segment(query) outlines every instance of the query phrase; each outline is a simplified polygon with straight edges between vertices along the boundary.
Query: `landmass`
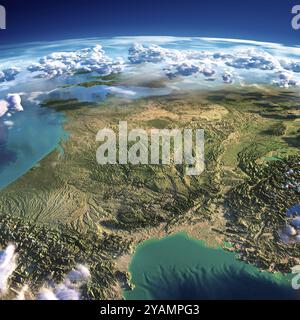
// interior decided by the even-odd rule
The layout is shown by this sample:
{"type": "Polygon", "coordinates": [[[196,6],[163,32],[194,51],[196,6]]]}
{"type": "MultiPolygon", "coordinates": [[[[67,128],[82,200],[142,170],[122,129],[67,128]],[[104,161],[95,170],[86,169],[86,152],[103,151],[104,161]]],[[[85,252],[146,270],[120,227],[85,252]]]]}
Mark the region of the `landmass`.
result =
{"type": "MultiPolygon", "coordinates": [[[[232,88],[212,91],[187,91],[167,96],[143,98],[133,101],[111,97],[100,104],[86,103],[75,100],[45,100],[42,107],[64,112],[66,118],[65,129],[69,134],[69,138],[61,143],[64,152],[55,150],[23,176],[0,192],[0,246],[5,246],[9,242],[15,242],[18,248],[20,262],[12,281],[17,289],[28,282],[34,292],[46,279],[60,281],[66,273],[78,263],[82,262],[89,265],[92,278],[83,289],[83,297],[87,299],[122,299],[122,290],[130,286],[130,277],[126,270],[131,256],[138,243],[155,236],[160,237],[178,231],[186,231],[191,235],[213,246],[223,245],[226,250],[236,250],[240,258],[259,267],[263,270],[290,272],[292,267],[300,263],[299,243],[285,243],[279,235],[287,223],[286,210],[299,202],[300,166],[300,96],[293,91],[273,88],[232,88]],[[97,143],[95,138],[98,130],[107,127],[116,129],[119,122],[125,120],[130,127],[147,129],[200,128],[205,130],[205,153],[206,171],[200,176],[183,176],[184,166],[172,164],[168,166],[142,165],[99,165],[96,160],[97,143]],[[224,245],[225,241],[230,242],[232,247],[224,245]]],[[[84,85],[94,86],[98,82],[84,85]]]]}

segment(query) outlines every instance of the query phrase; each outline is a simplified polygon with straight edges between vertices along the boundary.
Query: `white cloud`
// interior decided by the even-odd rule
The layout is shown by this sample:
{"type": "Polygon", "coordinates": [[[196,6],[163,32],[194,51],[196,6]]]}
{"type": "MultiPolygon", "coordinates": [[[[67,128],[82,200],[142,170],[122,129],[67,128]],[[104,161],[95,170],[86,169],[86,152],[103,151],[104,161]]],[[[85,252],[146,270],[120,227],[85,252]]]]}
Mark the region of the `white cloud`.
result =
{"type": "Polygon", "coordinates": [[[272,83],[280,87],[287,88],[296,86],[300,83],[297,80],[293,79],[293,73],[291,72],[281,71],[283,72],[279,72],[276,74],[276,78],[272,83]]]}
{"type": "Polygon", "coordinates": [[[2,82],[6,82],[10,81],[15,80],[16,76],[20,73],[21,70],[19,68],[15,67],[10,67],[12,68],[5,69],[1,71],[0,72],[0,83],[2,82]]]}
{"type": "Polygon", "coordinates": [[[78,290],[67,285],[63,283],[62,283],[53,288],[49,288],[43,287],[39,292],[37,296],[37,300],[53,300],[51,301],[58,300],[80,300],[81,295],[79,291],[78,290]]]}
{"type": "Polygon", "coordinates": [[[203,70],[202,66],[186,61],[181,63],[170,65],[169,67],[165,68],[166,74],[169,78],[173,78],[177,76],[177,75],[186,76],[194,75],[199,73],[203,70]]]}
{"type": "Polygon", "coordinates": [[[292,71],[296,73],[300,73],[300,61],[296,61],[291,59],[281,59],[280,62],[283,68],[287,70],[292,71]]]}
{"type": "Polygon", "coordinates": [[[107,94],[108,93],[115,94],[119,95],[132,96],[136,95],[136,92],[132,90],[128,90],[118,87],[106,87],[107,94]]]}
{"type": "Polygon", "coordinates": [[[72,270],[67,274],[63,282],[54,286],[55,287],[49,288],[43,287],[38,294],[37,297],[38,300],[81,300],[81,294],[80,289],[82,285],[88,281],[91,276],[89,269],[85,265],[79,264],[72,270]]]}
{"type": "Polygon", "coordinates": [[[22,102],[20,94],[8,94],[5,100],[0,100],[0,118],[6,115],[10,117],[13,113],[19,112],[24,110],[22,104],[21,105],[22,102]]]}
{"type": "Polygon", "coordinates": [[[6,293],[8,289],[9,285],[8,284],[9,279],[12,275],[16,268],[17,267],[16,260],[15,246],[11,244],[7,246],[7,247],[4,251],[0,252],[0,295],[2,295],[6,293]]]}
{"type": "Polygon", "coordinates": [[[280,62],[270,54],[262,50],[252,49],[246,50],[239,50],[234,53],[231,57],[226,59],[226,65],[239,69],[255,69],[268,70],[272,70],[280,68],[280,62]]]}
{"type": "Polygon", "coordinates": [[[73,288],[70,286],[63,283],[63,284],[58,285],[55,290],[55,296],[56,296],[58,300],[80,300],[81,293],[80,295],[80,293],[77,289],[73,288]]]}
{"type": "Polygon", "coordinates": [[[5,115],[8,111],[9,103],[5,100],[0,100],[0,118],[5,115]]]}
{"type": "Polygon", "coordinates": [[[212,66],[214,62],[211,58],[212,54],[210,53],[198,51],[186,50],[166,49],[153,44],[148,47],[135,43],[129,50],[129,60],[132,64],[151,63],[162,63],[164,72],[169,78],[173,78],[177,76],[188,76],[200,74],[204,75],[206,77],[210,77],[216,73],[212,66]]]}
{"type": "MultiPolygon", "coordinates": [[[[50,286],[43,286],[38,292],[35,298],[38,300],[81,300],[81,287],[90,280],[91,275],[88,267],[79,263],[78,265],[67,274],[63,282],[50,286]]],[[[16,294],[14,298],[16,300],[26,300],[26,296],[34,297],[30,291],[29,285],[25,285],[18,291],[9,285],[9,280],[17,267],[17,258],[15,245],[11,244],[6,247],[6,249],[0,252],[0,297],[6,295],[9,289],[16,294]]]]}
{"type": "Polygon", "coordinates": [[[87,281],[90,277],[91,275],[89,269],[85,266],[81,264],[78,264],[75,269],[71,270],[68,274],[67,277],[68,280],[72,282],[78,282],[87,281]]]}
{"type": "MultiPolygon", "coordinates": [[[[225,83],[230,84],[234,82],[233,74],[235,74],[235,78],[246,82],[255,84],[258,81],[268,81],[271,77],[271,84],[283,87],[298,86],[299,82],[293,78],[293,72],[300,72],[300,61],[295,61],[288,59],[283,59],[260,48],[251,48],[247,47],[242,49],[240,47],[227,50],[205,51],[183,50],[161,48],[157,45],[150,45],[147,47],[140,44],[134,44],[129,50],[129,61],[133,64],[150,63],[154,63],[158,64],[168,77],[172,79],[178,76],[193,76],[204,75],[212,80],[219,79],[225,83]],[[287,76],[286,72],[288,69],[292,72],[291,76],[287,76]],[[273,76],[269,75],[273,72],[273,76]]],[[[255,45],[250,42],[245,43],[255,45]]],[[[258,46],[260,44],[254,43],[258,46]]]]}
{"type": "Polygon", "coordinates": [[[3,122],[5,126],[9,127],[7,128],[12,128],[14,124],[14,122],[9,120],[7,120],[3,122]]]}
{"type": "Polygon", "coordinates": [[[99,45],[93,47],[71,52],[55,52],[40,59],[39,63],[31,64],[27,69],[31,72],[36,72],[38,77],[47,78],[53,78],[65,75],[71,75],[77,72],[96,72],[102,75],[107,75],[115,73],[120,73],[124,68],[124,62],[122,58],[110,59],[105,53],[101,46],[99,45]]]}
{"type": "Polygon", "coordinates": [[[233,77],[233,75],[229,72],[225,72],[222,76],[223,82],[229,84],[230,84],[234,82],[233,77]]]}
{"type": "Polygon", "coordinates": [[[52,289],[47,288],[43,287],[44,288],[41,288],[37,296],[37,299],[40,300],[58,300],[58,299],[52,289]]]}
{"type": "Polygon", "coordinates": [[[10,110],[14,112],[17,112],[24,111],[24,110],[21,104],[21,98],[19,94],[8,94],[7,97],[7,102],[8,102],[10,106],[10,110]]]}
{"type": "MultiPolygon", "coordinates": [[[[181,81],[180,77],[190,77],[190,80],[199,85],[198,81],[211,80],[216,80],[219,84],[224,83],[228,84],[237,83],[248,85],[264,83],[282,87],[300,86],[300,59],[290,59],[290,55],[300,55],[300,48],[294,47],[286,47],[280,44],[258,42],[245,40],[233,39],[192,38],[158,37],[121,37],[102,41],[112,52],[122,54],[125,59],[127,45],[135,41],[141,41],[147,45],[136,43],[130,46],[127,65],[122,58],[109,57],[104,51],[101,45],[96,45],[99,39],[93,39],[77,40],[80,45],[95,46],[80,50],[64,52],[65,48],[70,47],[75,41],[71,41],[39,48],[58,50],[62,52],[54,52],[40,59],[37,63],[33,63],[27,67],[29,72],[24,71],[18,78],[21,82],[33,77],[39,77],[47,79],[76,74],[78,72],[96,72],[100,75],[106,75],[123,72],[126,66],[130,66],[127,70],[136,72],[140,76],[145,68],[134,67],[135,64],[149,63],[149,70],[156,67],[157,76],[164,74],[171,79],[178,77],[177,81],[181,81]],[[288,81],[278,74],[287,71],[292,72],[292,76],[288,81]],[[171,49],[160,46],[164,44],[170,46],[174,43],[177,49],[171,49]],[[184,40],[192,50],[185,50],[185,45],[184,40]]],[[[0,82],[13,80],[20,71],[16,66],[0,71],[0,82]]],[[[1,100],[0,107],[0,116],[7,112],[5,105],[1,100]]],[[[30,63],[28,58],[22,67],[26,68],[26,63],[30,63]]],[[[2,68],[9,66],[8,62],[4,63],[2,68]]],[[[4,83],[0,88],[4,91],[4,83]]],[[[19,65],[14,60],[13,65],[19,65]]],[[[14,82],[5,86],[14,85],[14,82]]]]}
{"type": "Polygon", "coordinates": [[[216,38],[202,37],[198,39],[200,39],[208,42],[221,43],[219,42],[230,43],[244,44],[251,45],[262,46],[266,47],[273,48],[283,47],[284,46],[278,43],[266,42],[265,42],[250,40],[239,39],[221,38],[216,38]]]}
{"type": "Polygon", "coordinates": [[[26,295],[29,291],[29,287],[28,285],[24,285],[18,293],[17,291],[17,295],[15,299],[16,300],[26,300],[26,296],[25,298],[26,295]]]}
{"type": "Polygon", "coordinates": [[[163,48],[157,45],[153,44],[152,44],[148,47],[144,47],[143,45],[136,43],[132,45],[132,46],[129,50],[129,54],[128,58],[131,63],[136,64],[148,62],[152,63],[156,63],[164,61],[169,61],[169,62],[181,60],[185,57],[184,56],[181,51],[172,49],[173,50],[163,48]]]}

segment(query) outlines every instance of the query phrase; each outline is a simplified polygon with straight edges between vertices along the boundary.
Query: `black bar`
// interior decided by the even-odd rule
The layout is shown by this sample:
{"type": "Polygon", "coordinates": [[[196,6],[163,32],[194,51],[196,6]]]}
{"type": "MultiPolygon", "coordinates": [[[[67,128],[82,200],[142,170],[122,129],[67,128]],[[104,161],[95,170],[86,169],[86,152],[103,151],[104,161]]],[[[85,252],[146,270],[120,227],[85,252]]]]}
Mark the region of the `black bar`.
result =
{"type": "Polygon", "coordinates": [[[183,301],[185,302],[173,301],[0,301],[0,319],[18,319],[19,317],[42,320],[45,317],[52,319],[77,319],[91,320],[98,319],[139,319],[143,318],[156,319],[172,318],[173,319],[182,319],[185,317],[196,319],[209,319],[212,317],[227,317],[239,319],[246,317],[255,317],[254,320],[260,318],[265,315],[269,318],[273,313],[276,314],[281,310],[291,311],[296,309],[299,305],[297,301],[210,301],[183,301]]]}

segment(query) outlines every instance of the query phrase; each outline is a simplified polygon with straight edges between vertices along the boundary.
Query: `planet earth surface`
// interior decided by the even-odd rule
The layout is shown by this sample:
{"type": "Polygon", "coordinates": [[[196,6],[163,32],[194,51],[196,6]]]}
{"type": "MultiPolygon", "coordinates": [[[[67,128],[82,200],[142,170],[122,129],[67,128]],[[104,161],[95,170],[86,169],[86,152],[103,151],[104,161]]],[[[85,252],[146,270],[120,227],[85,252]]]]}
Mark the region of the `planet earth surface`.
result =
{"type": "Polygon", "coordinates": [[[235,292],[230,298],[299,298],[291,283],[292,274],[300,263],[300,211],[300,47],[236,39],[159,37],[155,36],[79,39],[51,42],[1,46],[0,55],[0,245],[4,259],[8,245],[13,244],[18,257],[11,255],[14,266],[6,296],[12,298],[26,286],[26,298],[40,297],[42,288],[59,296],[54,283],[61,283],[77,264],[85,265],[89,272],[89,280],[81,284],[78,295],[69,292],[61,297],[89,299],[159,298],[229,298],[228,292],[235,292]],[[168,165],[98,165],[96,158],[98,130],[105,128],[116,130],[120,121],[127,121],[129,128],[141,128],[149,133],[151,129],[202,128],[205,134],[205,170],[200,176],[184,176],[184,166],[172,162],[168,165]],[[174,253],[170,247],[179,247],[174,253]]]}

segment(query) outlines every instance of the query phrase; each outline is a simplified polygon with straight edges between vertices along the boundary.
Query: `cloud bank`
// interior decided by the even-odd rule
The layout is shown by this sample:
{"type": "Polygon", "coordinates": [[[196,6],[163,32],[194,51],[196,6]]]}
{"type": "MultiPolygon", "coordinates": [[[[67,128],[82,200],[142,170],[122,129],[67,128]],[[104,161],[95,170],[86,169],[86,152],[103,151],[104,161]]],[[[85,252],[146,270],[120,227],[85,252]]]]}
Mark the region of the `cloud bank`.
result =
{"type": "Polygon", "coordinates": [[[66,75],[71,75],[82,72],[96,72],[100,75],[108,75],[122,72],[124,68],[124,62],[122,58],[110,59],[105,53],[100,44],[94,47],[71,52],[55,52],[40,59],[39,63],[32,64],[27,68],[29,72],[37,73],[35,76],[49,79],[66,75]]]}
{"type": "Polygon", "coordinates": [[[298,86],[300,82],[294,79],[295,73],[300,73],[300,61],[295,61],[287,58],[283,59],[275,56],[259,48],[247,48],[243,49],[239,48],[232,50],[231,53],[218,51],[200,51],[186,50],[168,49],[155,45],[144,46],[140,44],[134,44],[129,50],[129,62],[132,64],[153,63],[162,65],[162,69],[170,79],[180,76],[184,77],[201,75],[205,77],[211,78],[211,80],[219,79],[227,84],[231,84],[243,74],[246,80],[248,80],[245,72],[256,71],[258,75],[263,75],[268,76],[270,83],[277,86],[284,87],[298,86]],[[235,78],[234,74],[238,75],[235,78]]]}
{"type": "MultiPolygon", "coordinates": [[[[136,42],[129,48],[127,62],[125,62],[126,57],[120,58],[113,58],[108,56],[100,45],[75,51],[63,52],[55,52],[43,57],[37,62],[25,67],[29,72],[24,72],[22,79],[28,77],[50,79],[87,72],[94,72],[100,75],[107,75],[124,72],[126,66],[151,63],[161,65],[161,70],[170,80],[179,77],[203,77],[203,79],[212,81],[217,80],[226,84],[236,83],[240,80],[253,84],[265,83],[285,88],[299,86],[300,82],[300,61],[295,59],[287,58],[280,45],[238,40],[221,39],[216,43],[214,39],[210,39],[216,48],[211,47],[207,50],[192,50],[164,48],[156,44],[150,44],[150,37],[147,46],[136,42]],[[237,43],[233,48],[219,48],[217,44],[224,43],[237,43]]],[[[0,71],[0,83],[11,81],[15,79],[21,71],[18,67],[12,67],[0,71]]],[[[135,38],[129,38],[124,42],[112,42],[115,46],[128,45],[135,38]]],[[[287,53],[292,53],[300,49],[288,48],[287,53]]],[[[175,43],[176,37],[171,41],[175,43]]]]}

